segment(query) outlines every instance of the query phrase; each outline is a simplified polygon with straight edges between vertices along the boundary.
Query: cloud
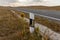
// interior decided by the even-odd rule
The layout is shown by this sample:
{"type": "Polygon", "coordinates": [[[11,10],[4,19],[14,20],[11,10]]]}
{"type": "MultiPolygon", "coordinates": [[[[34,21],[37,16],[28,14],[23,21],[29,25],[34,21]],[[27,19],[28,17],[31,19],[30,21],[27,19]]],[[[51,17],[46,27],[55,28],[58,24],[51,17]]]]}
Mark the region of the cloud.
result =
{"type": "Polygon", "coordinates": [[[59,5],[60,7],[60,0],[26,0],[25,2],[21,1],[23,2],[19,2],[18,0],[0,0],[0,6],[10,6],[14,7],[19,6],[32,6],[36,5],[36,6],[40,5],[45,6],[58,6],[59,5]]]}
{"type": "Polygon", "coordinates": [[[18,1],[16,0],[0,0],[0,5],[8,5],[10,3],[14,3],[18,1]]]}

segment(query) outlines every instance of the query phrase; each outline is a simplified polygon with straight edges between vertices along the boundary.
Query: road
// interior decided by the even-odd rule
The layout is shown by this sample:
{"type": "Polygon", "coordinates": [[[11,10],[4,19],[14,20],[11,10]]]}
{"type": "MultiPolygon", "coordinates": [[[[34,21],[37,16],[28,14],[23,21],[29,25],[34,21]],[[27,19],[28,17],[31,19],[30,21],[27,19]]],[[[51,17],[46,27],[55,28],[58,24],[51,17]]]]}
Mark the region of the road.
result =
{"type": "Polygon", "coordinates": [[[60,11],[56,11],[50,10],[39,10],[38,8],[38,10],[26,8],[12,8],[19,11],[21,11],[27,13],[34,13],[36,15],[44,17],[55,20],[60,21],[60,11]]]}

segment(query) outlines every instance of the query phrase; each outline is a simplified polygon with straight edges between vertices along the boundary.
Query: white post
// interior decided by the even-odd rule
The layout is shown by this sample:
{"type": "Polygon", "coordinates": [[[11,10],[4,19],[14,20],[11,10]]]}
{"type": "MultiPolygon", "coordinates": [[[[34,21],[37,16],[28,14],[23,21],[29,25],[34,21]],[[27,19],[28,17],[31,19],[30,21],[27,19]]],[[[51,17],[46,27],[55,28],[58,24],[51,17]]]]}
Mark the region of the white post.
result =
{"type": "Polygon", "coordinates": [[[34,14],[33,13],[29,13],[30,19],[30,32],[33,33],[34,31],[34,24],[33,26],[34,14]]]}
{"type": "Polygon", "coordinates": [[[30,17],[30,19],[33,19],[34,21],[34,14],[33,13],[29,13],[30,17]]]}

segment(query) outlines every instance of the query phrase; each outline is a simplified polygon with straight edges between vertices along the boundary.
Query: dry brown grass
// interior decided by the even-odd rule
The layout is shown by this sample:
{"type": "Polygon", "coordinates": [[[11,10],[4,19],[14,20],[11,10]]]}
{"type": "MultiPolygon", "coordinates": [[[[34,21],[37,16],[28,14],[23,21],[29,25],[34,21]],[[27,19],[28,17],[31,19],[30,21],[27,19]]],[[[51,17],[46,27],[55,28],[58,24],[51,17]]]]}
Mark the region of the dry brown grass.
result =
{"type": "MultiPolygon", "coordinates": [[[[0,8],[0,40],[41,40],[41,35],[39,33],[39,37],[36,33],[37,32],[35,32],[31,34],[29,31],[29,25],[26,21],[25,23],[25,20],[20,19],[15,16],[14,15],[9,9],[5,8],[0,8]]],[[[17,13],[18,13],[18,12],[17,11],[17,13]]]]}
{"type": "Polygon", "coordinates": [[[58,23],[52,20],[51,22],[49,19],[43,17],[35,16],[35,21],[41,24],[46,26],[51,29],[59,33],[60,33],[60,23],[58,23]]]}

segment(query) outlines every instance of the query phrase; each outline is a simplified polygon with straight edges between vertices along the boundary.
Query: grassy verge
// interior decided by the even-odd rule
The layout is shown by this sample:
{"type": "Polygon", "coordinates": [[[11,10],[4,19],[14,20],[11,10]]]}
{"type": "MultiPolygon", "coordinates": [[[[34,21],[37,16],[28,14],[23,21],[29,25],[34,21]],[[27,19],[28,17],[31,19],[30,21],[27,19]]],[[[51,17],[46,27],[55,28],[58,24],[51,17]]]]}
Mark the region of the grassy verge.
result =
{"type": "Polygon", "coordinates": [[[11,14],[13,13],[9,10],[4,8],[1,8],[0,11],[0,40],[41,40],[41,35],[35,31],[35,32],[31,34],[29,31],[29,24],[22,19],[20,19],[14,16],[14,14],[11,14]],[[38,36],[38,34],[39,34],[39,35],[38,36]]]}
{"type": "Polygon", "coordinates": [[[54,31],[58,32],[59,34],[60,32],[60,24],[54,21],[50,21],[49,19],[37,16],[35,16],[35,21],[41,24],[46,26],[54,31]]]}

